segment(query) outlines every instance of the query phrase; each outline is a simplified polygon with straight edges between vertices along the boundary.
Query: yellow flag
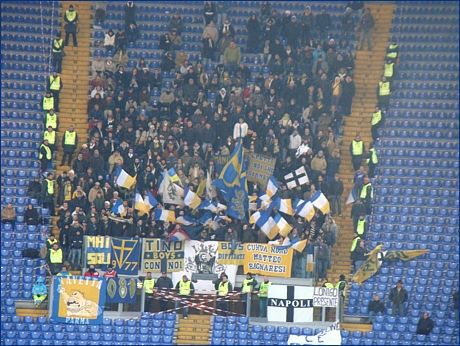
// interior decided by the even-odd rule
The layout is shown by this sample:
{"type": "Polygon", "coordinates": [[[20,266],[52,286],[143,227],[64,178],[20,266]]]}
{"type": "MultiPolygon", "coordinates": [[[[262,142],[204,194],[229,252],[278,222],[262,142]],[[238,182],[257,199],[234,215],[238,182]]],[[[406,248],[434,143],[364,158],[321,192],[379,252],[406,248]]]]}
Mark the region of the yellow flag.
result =
{"type": "Polygon", "coordinates": [[[393,251],[387,254],[384,258],[386,260],[392,260],[396,259],[397,260],[408,261],[414,258],[422,255],[430,251],[428,250],[400,250],[396,251],[393,251]]]}
{"type": "Polygon", "coordinates": [[[373,249],[369,255],[368,259],[364,262],[362,266],[354,275],[352,279],[356,282],[360,284],[371,277],[380,269],[381,263],[377,258],[378,254],[383,247],[383,245],[379,245],[373,249]]]}

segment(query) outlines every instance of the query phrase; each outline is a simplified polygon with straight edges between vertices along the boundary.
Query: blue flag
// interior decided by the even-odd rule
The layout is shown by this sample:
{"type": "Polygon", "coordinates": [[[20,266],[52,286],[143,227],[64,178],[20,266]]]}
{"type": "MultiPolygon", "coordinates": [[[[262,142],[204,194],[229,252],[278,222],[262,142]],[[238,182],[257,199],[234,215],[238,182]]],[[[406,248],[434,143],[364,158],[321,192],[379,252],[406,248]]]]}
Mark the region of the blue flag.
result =
{"type": "Polygon", "coordinates": [[[247,185],[247,178],[246,174],[247,166],[244,159],[244,149],[242,143],[242,139],[240,139],[237,144],[229,160],[222,170],[220,178],[214,181],[213,185],[220,189],[224,198],[227,202],[227,215],[234,218],[247,222],[246,216],[246,212],[249,208],[247,185]]]}

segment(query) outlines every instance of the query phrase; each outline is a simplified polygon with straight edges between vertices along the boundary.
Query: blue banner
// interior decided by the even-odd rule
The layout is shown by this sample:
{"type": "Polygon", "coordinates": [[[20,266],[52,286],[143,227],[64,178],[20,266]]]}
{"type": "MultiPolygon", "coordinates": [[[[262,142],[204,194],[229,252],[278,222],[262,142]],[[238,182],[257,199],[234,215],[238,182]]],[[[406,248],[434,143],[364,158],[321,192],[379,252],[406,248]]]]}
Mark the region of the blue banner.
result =
{"type": "Polygon", "coordinates": [[[79,276],[66,276],[68,277],[54,276],[53,281],[54,286],[53,291],[52,311],[50,318],[50,323],[56,323],[79,324],[85,325],[92,324],[102,324],[107,285],[105,278],[99,278],[79,276]]]}
{"type": "MultiPolygon", "coordinates": [[[[115,238],[111,237],[111,264],[113,265],[113,269],[119,274],[124,275],[137,275],[138,273],[140,252],[140,239],[126,238],[115,238]]],[[[106,266],[103,266],[102,269],[106,271],[106,266]]]]}
{"type": "Polygon", "coordinates": [[[92,264],[95,265],[106,265],[110,264],[112,259],[111,254],[112,250],[110,237],[85,236],[86,250],[86,263],[88,266],[92,264]]]}
{"type": "Polygon", "coordinates": [[[135,278],[108,278],[107,281],[107,303],[123,303],[134,304],[136,303],[137,281],[135,278]]]}

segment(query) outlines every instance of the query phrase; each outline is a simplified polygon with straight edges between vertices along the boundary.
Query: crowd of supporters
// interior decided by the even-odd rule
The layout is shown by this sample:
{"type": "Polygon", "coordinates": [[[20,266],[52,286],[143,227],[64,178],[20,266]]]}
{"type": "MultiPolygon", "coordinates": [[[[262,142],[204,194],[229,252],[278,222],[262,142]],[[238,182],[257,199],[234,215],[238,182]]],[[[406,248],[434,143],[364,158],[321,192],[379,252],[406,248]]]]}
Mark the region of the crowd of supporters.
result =
{"type": "MultiPolygon", "coordinates": [[[[333,216],[341,214],[340,200],[343,193],[343,185],[338,174],[341,161],[339,144],[337,139],[343,116],[349,116],[355,89],[353,78],[354,61],[348,38],[354,29],[353,16],[362,8],[348,8],[341,18],[342,30],[340,42],[330,38],[331,18],[324,6],[318,14],[313,14],[309,6],[298,16],[288,11],[281,15],[267,2],[262,3],[259,13],[251,15],[246,26],[247,34],[246,47],[235,42],[236,31],[227,15],[229,4],[223,1],[205,3],[201,56],[195,57],[184,51],[181,38],[184,25],[178,12],[173,15],[169,25],[170,31],[161,36],[159,46],[163,50],[159,69],[150,72],[148,59],[140,59],[135,68],[128,68],[128,43],[138,41],[140,32],[135,20],[136,4],[130,1],[125,5],[125,30],[107,31],[103,46],[115,55],[104,59],[99,55],[92,60],[88,108],[89,142],[77,147],[71,169],[58,176],[56,193],[59,208],[56,213],[60,232],[59,241],[65,257],[70,254],[71,264],[79,257],[76,249],[81,249],[81,236],[86,235],[168,238],[171,231],[185,226],[154,220],[152,215],[139,215],[133,207],[133,192],[120,187],[116,184],[118,167],[137,179],[136,187],[143,196],[148,189],[161,202],[158,187],[163,170],[173,168],[177,174],[181,185],[186,185],[204,200],[204,185],[208,176],[213,180],[219,177],[213,157],[217,155],[230,155],[241,137],[246,151],[263,154],[277,159],[274,174],[281,186],[277,194],[284,199],[309,199],[319,190],[333,203],[331,213],[325,216],[318,209],[310,222],[299,216],[283,215],[293,228],[288,238],[309,239],[309,247],[294,256],[294,275],[304,277],[306,257],[315,245],[319,246],[322,278],[331,264],[331,249],[339,235],[333,216]],[[311,180],[306,184],[288,190],[283,176],[303,166],[311,180]],[[256,74],[244,63],[246,54],[264,71],[256,74]],[[119,200],[123,202],[126,212],[122,214],[113,213],[112,208],[119,200]],[[174,79],[168,84],[163,83],[163,72],[169,72],[174,79]],[[319,41],[313,38],[316,31],[319,41]],[[156,89],[160,95],[154,97],[156,89]]],[[[214,229],[198,225],[190,238],[200,240],[231,240],[266,243],[270,239],[256,226],[229,218],[214,229]]],[[[175,205],[164,205],[175,211],[176,216],[185,215],[198,219],[203,211],[175,205]]],[[[48,184],[46,179],[40,188],[38,181],[29,187],[29,195],[46,192],[48,184]]],[[[248,181],[249,196],[261,195],[265,187],[248,181]]],[[[96,6],[98,20],[103,22],[105,6],[96,6]]],[[[48,175],[50,181],[55,177],[48,175]]]]}

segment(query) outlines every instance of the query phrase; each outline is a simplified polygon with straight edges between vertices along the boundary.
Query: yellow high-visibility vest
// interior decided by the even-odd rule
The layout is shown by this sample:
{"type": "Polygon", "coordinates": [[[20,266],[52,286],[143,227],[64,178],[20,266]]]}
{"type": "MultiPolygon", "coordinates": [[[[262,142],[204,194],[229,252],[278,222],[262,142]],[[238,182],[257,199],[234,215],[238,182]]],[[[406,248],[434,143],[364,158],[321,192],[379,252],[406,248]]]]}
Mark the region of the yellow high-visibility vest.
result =
{"type": "Polygon", "coordinates": [[[370,186],[371,188],[370,197],[373,198],[373,189],[371,183],[367,183],[369,184],[364,185],[361,191],[360,197],[361,199],[365,199],[367,196],[367,187],[370,186]]]}
{"type": "Polygon", "coordinates": [[[377,164],[378,163],[378,159],[375,148],[371,148],[370,150],[369,148],[369,153],[370,151],[372,155],[370,159],[369,157],[366,161],[367,165],[371,159],[373,164],[377,164]]]}
{"type": "Polygon", "coordinates": [[[53,244],[58,243],[57,239],[54,239],[52,242],[51,239],[47,239],[47,243],[51,244],[49,245],[55,245],[53,244]]]}
{"type": "Polygon", "coordinates": [[[358,142],[355,140],[353,140],[352,143],[352,155],[355,156],[362,155],[363,153],[363,141],[358,142]]]}
{"type": "Polygon", "coordinates": [[[261,297],[265,298],[268,297],[268,291],[269,287],[271,284],[271,282],[266,283],[264,282],[260,284],[259,292],[258,296],[261,297]]]}
{"type": "Polygon", "coordinates": [[[379,82],[379,84],[380,89],[379,94],[381,96],[386,96],[390,94],[390,84],[387,80],[387,82],[382,82],[383,81],[379,82]]]}
{"type": "Polygon", "coordinates": [[[228,283],[230,282],[226,281],[228,282],[220,282],[219,287],[218,295],[221,296],[226,296],[228,293],[228,283]]]}
{"type": "Polygon", "coordinates": [[[65,136],[64,143],[66,145],[75,145],[76,137],[76,133],[75,131],[71,132],[67,130],[64,136],[65,136]]]}
{"type": "Polygon", "coordinates": [[[48,140],[49,144],[53,145],[55,143],[56,135],[56,134],[54,130],[52,131],[45,131],[43,136],[43,140],[48,140]]]}
{"type": "Polygon", "coordinates": [[[325,283],[324,286],[326,288],[334,288],[333,284],[328,282],[329,283],[325,283]]]}
{"type": "Polygon", "coordinates": [[[341,284],[341,283],[345,283],[345,286],[343,292],[343,294],[344,298],[346,294],[347,282],[345,281],[340,281],[337,283],[335,288],[339,289],[341,284]]]}
{"type": "Polygon", "coordinates": [[[389,63],[391,64],[386,63],[384,67],[384,76],[387,77],[392,77],[393,75],[393,73],[394,63],[389,63]]]}
{"type": "Polygon", "coordinates": [[[51,75],[49,78],[50,78],[50,90],[60,90],[60,76],[56,76],[56,78],[53,78],[55,77],[51,75]]]}
{"type": "Polygon", "coordinates": [[[364,233],[366,220],[365,219],[363,220],[359,220],[358,219],[356,232],[358,235],[362,235],[364,233]]]}
{"type": "Polygon", "coordinates": [[[359,236],[353,240],[352,245],[350,249],[350,252],[353,252],[355,250],[357,243],[362,239],[359,236]]]}
{"type": "Polygon", "coordinates": [[[52,249],[50,251],[50,262],[53,263],[62,263],[62,250],[60,249],[56,250],[52,249]]]}
{"type": "Polygon", "coordinates": [[[48,128],[48,126],[52,126],[52,127],[54,131],[57,127],[57,115],[55,114],[50,115],[52,114],[47,113],[46,117],[46,121],[45,128],[48,128]]]}
{"type": "MultiPolygon", "coordinates": [[[[40,147],[41,150],[41,147],[44,147],[46,152],[46,159],[51,160],[52,158],[52,154],[51,149],[47,146],[43,144],[40,147]]],[[[40,149],[39,159],[42,159],[43,157],[43,153],[42,155],[41,151],[40,149]]]]}
{"type": "Polygon", "coordinates": [[[69,21],[73,21],[75,18],[77,13],[75,12],[77,11],[71,11],[67,10],[66,12],[66,16],[69,21]]]}
{"type": "Polygon", "coordinates": [[[51,51],[54,53],[60,53],[62,49],[63,43],[63,39],[54,39],[53,46],[53,50],[51,51]],[[61,48],[57,49],[54,48],[55,46],[59,46],[61,48]],[[58,44],[55,44],[56,43],[58,44]]]}
{"type": "Polygon", "coordinates": [[[251,291],[251,287],[252,286],[248,285],[254,281],[254,278],[250,278],[252,279],[245,279],[243,282],[242,292],[249,292],[251,291]]]}
{"type": "Polygon", "coordinates": [[[54,193],[54,184],[52,180],[45,179],[45,180],[47,184],[47,191],[49,195],[53,195],[54,193]]]}
{"type": "MultiPolygon", "coordinates": [[[[397,57],[398,53],[396,52],[391,52],[387,54],[387,57],[393,59],[395,59],[397,57]]],[[[393,50],[397,48],[398,47],[397,43],[396,45],[391,44],[389,47],[390,50],[393,50]]]]}
{"type": "Polygon", "coordinates": [[[179,294],[182,295],[189,295],[190,293],[190,289],[191,285],[190,281],[185,281],[187,282],[181,281],[180,280],[179,289],[179,294]]]}
{"type": "Polygon", "coordinates": [[[49,110],[54,108],[54,96],[48,97],[45,96],[43,100],[43,109],[45,110],[49,110]]]}
{"type": "Polygon", "coordinates": [[[377,111],[379,112],[375,112],[372,114],[371,125],[373,126],[380,122],[382,118],[381,110],[377,111]]]}
{"type": "Polygon", "coordinates": [[[154,283],[154,279],[152,278],[153,279],[144,280],[145,293],[151,294],[152,292],[153,294],[154,283]]]}

